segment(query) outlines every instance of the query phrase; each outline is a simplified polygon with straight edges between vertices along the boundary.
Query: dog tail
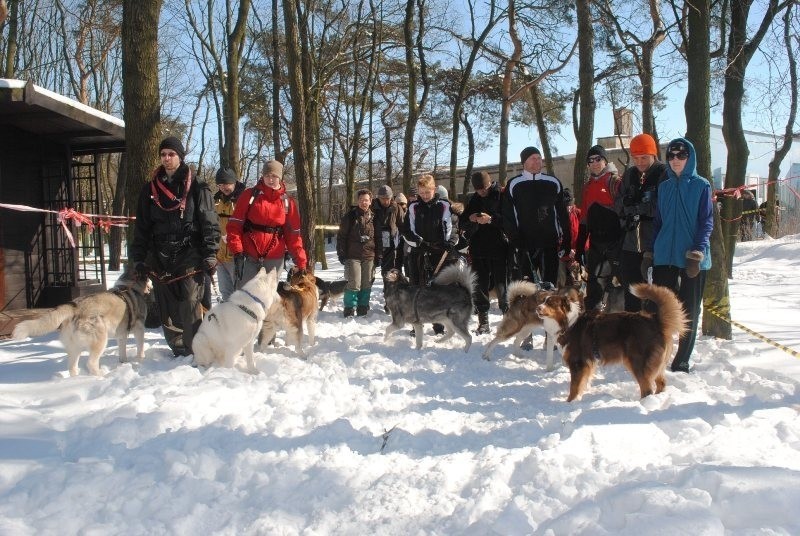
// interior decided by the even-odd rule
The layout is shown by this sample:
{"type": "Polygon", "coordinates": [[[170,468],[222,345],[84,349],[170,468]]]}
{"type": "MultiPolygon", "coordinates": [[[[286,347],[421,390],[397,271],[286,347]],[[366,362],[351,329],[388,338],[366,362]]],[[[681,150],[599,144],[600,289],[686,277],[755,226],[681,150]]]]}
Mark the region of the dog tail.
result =
{"type": "Polygon", "coordinates": [[[666,287],[641,283],[631,285],[630,290],[633,295],[641,299],[645,299],[654,302],[657,307],[657,311],[656,315],[660,322],[665,339],[676,333],[680,338],[688,329],[688,319],[682,305],[672,290],[666,287]]]}
{"type": "Polygon", "coordinates": [[[56,330],[66,321],[72,318],[75,314],[76,306],[74,303],[67,303],[56,308],[36,318],[20,322],[14,329],[12,335],[12,339],[17,340],[21,340],[30,337],[35,337],[47,334],[56,330]]]}
{"type": "Polygon", "coordinates": [[[541,289],[535,284],[529,281],[517,280],[510,283],[507,289],[508,300],[509,304],[512,303],[519,298],[531,296],[541,289]]]}
{"type": "Polygon", "coordinates": [[[476,282],[476,276],[469,266],[463,263],[459,262],[442,269],[435,277],[432,281],[432,284],[441,286],[455,284],[467,290],[472,295],[476,282]]]}

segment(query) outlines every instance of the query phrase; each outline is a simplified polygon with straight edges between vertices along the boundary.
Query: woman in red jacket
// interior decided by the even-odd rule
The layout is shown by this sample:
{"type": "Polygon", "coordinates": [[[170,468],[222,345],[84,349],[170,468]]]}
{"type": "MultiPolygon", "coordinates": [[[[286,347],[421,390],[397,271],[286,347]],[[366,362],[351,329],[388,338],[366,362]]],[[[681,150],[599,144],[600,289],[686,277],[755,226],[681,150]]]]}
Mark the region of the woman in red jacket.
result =
{"type": "Polygon", "coordinates": [[[236,283],[237,289],[256,275],[262,266],[268,271],[274,269],[283,270],[285,253],[289,252],[297,268],[303,270],[307,268],[307,256],[304,249],[300,232],[301,220],[296,201],[287,195],[283,179],[283,165],[276,161],[269,161],[264,166],[260,180],[255,186],[244,191],[237,201],[235,209],[227,224],[227,243],[229,250],[234,256],[236,283]]]}

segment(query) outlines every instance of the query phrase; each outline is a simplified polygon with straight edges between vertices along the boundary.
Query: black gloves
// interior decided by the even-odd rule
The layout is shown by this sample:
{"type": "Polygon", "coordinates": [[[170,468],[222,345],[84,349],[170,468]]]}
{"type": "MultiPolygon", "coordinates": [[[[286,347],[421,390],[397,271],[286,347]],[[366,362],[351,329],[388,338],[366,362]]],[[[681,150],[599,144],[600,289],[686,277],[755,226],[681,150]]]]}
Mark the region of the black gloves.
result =
{"type": "Polygon", "coordinates": [[[134,269],[136,276],[139,280],[143,280],[147,278],[151,271],[150,267],[145,263],[140,261],[136,263],[134,269]]]}
{"type": "Polygon", "coordinates": [[[653,253],[648,251],[643,253],[643,257],[640,266],[640,270],[644,281],[648,281],[648,273],[653,264],[653,253]]]}
{"type": "Polygon", "coordinates": [[[704,254],[700,251],[692,250],[686,252],[686,269],[685,267],[686,275],[690,278],[696,278],[700,271],[700,262],[704,259],[704,254]]]}
{"type": "Polygon", "coordinates": [[[204,258],[203,267],[204,272],[210,277],[213,277],[216,271],[217,267],[217,259],[214,257],[209,257],[205,259],[204,258]]]}
{"type": "Polygon", "coordinates": [[[234,271],[235,279],[237,282],[242,280],[244,273],[245,260],[245,256],[242,252],[234,255],[234,271]]]}

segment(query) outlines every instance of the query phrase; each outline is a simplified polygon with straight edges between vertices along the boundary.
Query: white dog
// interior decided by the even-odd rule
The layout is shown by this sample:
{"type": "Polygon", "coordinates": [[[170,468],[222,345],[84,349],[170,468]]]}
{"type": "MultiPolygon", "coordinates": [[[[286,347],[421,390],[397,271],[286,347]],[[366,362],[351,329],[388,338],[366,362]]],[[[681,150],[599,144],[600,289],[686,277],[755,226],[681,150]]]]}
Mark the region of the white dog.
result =
{"type": "Polygon", "coordinates": [[[267,313],[277,296],[277,271],[271,270],[268,274],[263,266],[256,276],[231,295],[228,301],[217,304],[206,314],[192,342],[195,365],[208,367],[215,362],[221,366],[232,367],[235,359],[243,350],[246,358],[249,372],[256,373],[253,345],[267,313]]]}

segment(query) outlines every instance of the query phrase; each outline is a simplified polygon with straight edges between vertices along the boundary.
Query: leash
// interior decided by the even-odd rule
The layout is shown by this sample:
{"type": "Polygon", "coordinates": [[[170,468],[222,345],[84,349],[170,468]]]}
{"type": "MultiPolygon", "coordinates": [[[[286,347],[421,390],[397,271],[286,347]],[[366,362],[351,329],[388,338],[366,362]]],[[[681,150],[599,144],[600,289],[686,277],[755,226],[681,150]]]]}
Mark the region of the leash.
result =
{"type": "Polygon", "coordinates": [[[438,273],[447,257],[448,253],[445,249],[438,263],[435,268],[435,269],[432,275],[434,276],[438,273]]]}
{"type": "Polygon", "coordinates": [[[168,274],[162,277],[158,276],[156,272],[152,271],[147,274],[154,279],[159,283],[164,285],[168,285],[175,282],[195,275],[204,271],[202,270],[194,270],[183,275],[167,279],[172,274],[168,274]]]}

